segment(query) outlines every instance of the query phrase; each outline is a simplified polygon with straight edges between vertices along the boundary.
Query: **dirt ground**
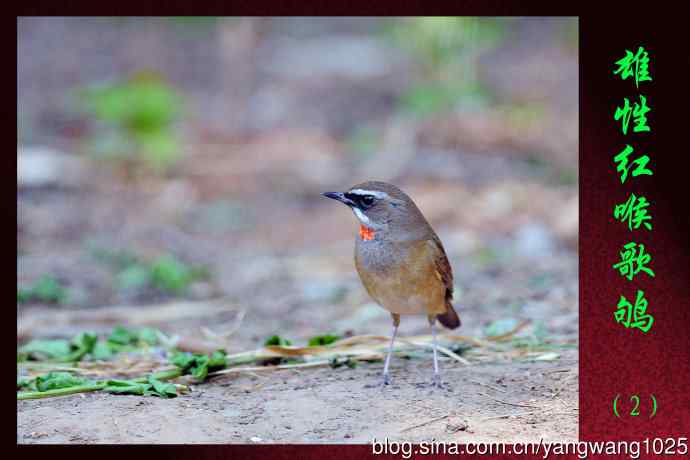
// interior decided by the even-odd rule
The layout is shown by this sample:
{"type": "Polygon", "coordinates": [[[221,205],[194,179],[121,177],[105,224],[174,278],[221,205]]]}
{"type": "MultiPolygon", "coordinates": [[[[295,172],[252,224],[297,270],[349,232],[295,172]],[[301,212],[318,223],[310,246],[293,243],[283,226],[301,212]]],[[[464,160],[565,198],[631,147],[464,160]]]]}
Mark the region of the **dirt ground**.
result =
{"type": "MultiPolygon", "coordinates": [[[[455,274],[455,305],[464,323],[459,330],[442,332],[486,340],[489,325],[507,318],[527,324],[498,351],[471,349],[461,353],[469,365],[441,356],[443,389],[431,389],[432,354],[427,350],[392,358],[392,387],[368,388],[380,379],[382,362],[361,363],[356,367],[262,370],[215,377],[174,399],[93,393],[17,402],[17,442],[22,443],[361,443],[376,439],[487,441],[570,441],[578,438],[578,330],[577,51],[563,44],[571,25],[564,19],[518,19],[508,22],[509,39],[480,56],[478,74],[496,102],[479,110],[460,110],[414,118],[400,115],[396,102],[418,70],[403,53],[388,48],[375,19],[279,19],[228,21],[184,35],[167,23],[64,18],[40,18],[19,22],[19,166],[42,161],[38,179],[19,167],[17,285],[29,285],[48,273],[70,291],[63,304],[17,303],[18,345],[34,338],[69,337],[87,330],[106,335],[116,324],[156,327],[189,349],[223,347],[231,354],[259,348],[275,333],[303,346],[315,334],[390,335],[392,327],[389,314],[371,302],[357,278],[352,257],[356,222],[350,211],[319,195],[374,178],[396,183],[414,199],[442,240],[455,274]],[[183,157],[169,175],[134,177],[85,153],[83,139],[91,124],[61,107],[70,88],[148,65],[165,74],[191,99],[190,118],[181,124],[183,157]],[[105,250],[114,255],[126,250],[148,260],[165,252],[193,266],[205,266],[211,275],[177,296],[151,288],[118,289],[117,271],[96,254],[105,250]],[[351,134],[363,126],[380,134],[379,144],[368,152],[353,152],[351,134]]],[[[400,337],[430,333],[425,317],[402,317],[400,337]]]]}
{"type": "MultiPolygon", "coordinates": [[[[405,360],[395,355],[392,361],[393,386],[382,388],[367,387],[380,381],[382,362],[362,363],[355,368],[323,368],[251,372],[235,376],[218,376],[203,384],[193,385],[191,393],[169,400],[148,397],[90,394],[18,402],[18,443],[88,443],[369,442],[373,437],[417,441],[435,439],[474,441],[546,440],[559,441],[577,440],[578,414],[578,357],[576,348],[558,348],[556,358],[541,362],[533,359],[544,354],[514,355],[513,350],[487,355],[463,354],[472,363],[469,367],[445,357],[440,360],[445,389],[430,388],[432,361],[429,351],[405,360]]],[[[577,262],[566,250],[556,262],[530,262],[505,272],[479,270],[462,281],[463,270],[459,270],[459,285],[463,287],[463,302],[458,302],[464,325],[457,333],[482,338],[482,326],[510,314],[522,318],[544,318],[551,344],[577,344],[577,262]],[[518,292],[534,275],[525,274],[529,270],[547,277],[552,284],[520,292],[520,297],[500,299],[496,289],[518,292]]],[[[297,306],[286,305],[277,317],[275,301],[257,299],[252,309],[244,314],[240,327],[226,341],[228,351],[241,351],[260,346],[262,339],[276,332],[297,340],[326,330],[350,330],[359,334],[389,334],[391,325],[387,312],[367,302],[354,273],[348,273],[346,285],[351,285],[351,293],[334,305],[326,306],[316,299],[297,306]],[[348,305],[348,296],[362,300],[353,308],[348,305]]],[[[123,316],[134,314],[129,306],[103,323],[100,312],[85,314],[62,312],[66,317],[39,309],[20,317],[20,330],[29,324],[37,337],[42,334],[67,336],[82,330],[107,330],[123,316]]],[[[204,340],[199,326],[204,325],[217,334],[234,327],[241,306],[221,304],[218,308],[166,323],[165,318],[142,317],[130,324],[148,324],[193,340],[204,340]]],[[[428,333],[424,317],[403,317],[401,337],[428,333]]],[[[326,249],[322,255],[314,256],[308,266],[329,263],[333,258],[326,249]]],[[[283,269],[293,273],[293,283],[307,282],[287,266],[283,269]]],[[[343,248],[334,259],[349,259],[350,251],[343,248]]],[[[450,253],[452,263],[459,260],[455,251],[450,253]]]]}
{"type": "Polygon", "coordinates": [[[533,441],[572,441],[577,439],[577,350],[570,350],[556,363],[488,363],[465,368],[443,360],[444,389],[429,388],[431,361],[421,363],[416,360],[392,360],[393,385],[385,388],[368,388],[380,380],[380,365],[364,365],[354,369],[287,370],[230,379],[218,378],[209,383],[195,387],[191,394],[171,400],[146,397],[87,394],[47,400],[24,401],[18,404],[18,442],[28,443],[365,443],[384,438],[407,441],[444,440],[464,442],[533,441]]]}

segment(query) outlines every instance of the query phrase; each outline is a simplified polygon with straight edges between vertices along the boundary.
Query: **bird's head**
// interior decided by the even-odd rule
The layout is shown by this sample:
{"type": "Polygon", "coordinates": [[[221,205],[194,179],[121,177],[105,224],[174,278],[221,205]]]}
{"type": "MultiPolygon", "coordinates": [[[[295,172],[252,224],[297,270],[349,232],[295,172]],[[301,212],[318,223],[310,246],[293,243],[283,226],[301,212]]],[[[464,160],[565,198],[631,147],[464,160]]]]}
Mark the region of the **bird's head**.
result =
{"type": "Polygon", "coordinates": [[[403,239],[419,232],[420,228],[428,226],[424,217],[409,196],[392,184],[376,181],[369,181],[354,186],[344,192],[325,192],[323,196],[339,201],[350,207],[361,224],[360,235],[364,239],[372,239],[374,234],[380,233],[385,236],[403,239]]]}

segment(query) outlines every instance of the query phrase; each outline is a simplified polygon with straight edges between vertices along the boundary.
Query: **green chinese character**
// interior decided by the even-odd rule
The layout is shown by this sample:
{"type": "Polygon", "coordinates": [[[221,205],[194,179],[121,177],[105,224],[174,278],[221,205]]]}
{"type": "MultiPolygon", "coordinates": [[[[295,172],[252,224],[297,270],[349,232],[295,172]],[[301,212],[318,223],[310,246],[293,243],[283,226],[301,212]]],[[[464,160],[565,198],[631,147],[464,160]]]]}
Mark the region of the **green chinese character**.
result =
{"type": "Polygon", "coordinates": [[[617,306],[617,309],[614,313],[614,317],[617,323],[621,324],[627,328],[637,328],[645,333],[649,331],[654,321],[653,316],[646,313],[648,302],[644,297],[644,292],[638,289],[634,307],[622,294],[617,306]]]}
{"type": "Polygon", "coordinates": [[[634,76],[636,87],[639,87],[639,82],[646,81],[652,81],[648,71],[649,58],[648,53],[644,48],[640,46],[634,55],[630,50],[626,50],[626,55],[615,63],[619,66],[617,70],[613,71],[614,75],[620,74],[622,80],[626,80],[629,76],[634,76]]]}
{"type": "Polygon", "coordinates": [[[614,117],[615,121],[621,120],[623,134],[627,134],[630,118],[633,117],[635,124],[633,131],[636,132],[650,131],[651,130],[647,123],[647,119],[646,115],[651,109],[646,104],[646,99],[644,95],[639,95],[640,103],[635,102],[631,109],[629,99],[624,97],[624,103],[623,107],[617,107],[614,117]]]}
{"type": "Polygon", "coordinates": [[[651,255],[645,253],[643,244],[638,244],[634,242],[630,242],[623,246],[623,251],[620,251],[621,261],[613,265],[613,268],[618,270],[620,274],[630,280],[641,271],[646,272],[651,278],[655,276],[654,272],[649,268],[645,266],[651,261],[651,255]]]}
{"type": "MultiPolygon", "coordinates": [[[[628,164],[628,158],[634,149],[629,145],[626,144],[626,148],[614,157],[614,162],[617,163],[617,171],[621,173],[620,179],[623,184],[627,178],[630,167],[628,164]]],[[[632,164],[637,166],[632,170],[632,176],[635,177],[641,175],[653,175],[652,170],[645,168],[650,159],[647,155],[641,155],[631,162],[632,164]]]]}
{"type": "Polygon", "coordinates": [[[634,193],[632,193],[625,203],[618,204],[614,206],[614,216],[617,220],[626,221],[630,230],[637,229],[643,224],[649,230],[653,229],[651,223],[646,221],[653,219],[647,212],[646,208],[650,205],[644,196],[637,197],[634,193]]]}

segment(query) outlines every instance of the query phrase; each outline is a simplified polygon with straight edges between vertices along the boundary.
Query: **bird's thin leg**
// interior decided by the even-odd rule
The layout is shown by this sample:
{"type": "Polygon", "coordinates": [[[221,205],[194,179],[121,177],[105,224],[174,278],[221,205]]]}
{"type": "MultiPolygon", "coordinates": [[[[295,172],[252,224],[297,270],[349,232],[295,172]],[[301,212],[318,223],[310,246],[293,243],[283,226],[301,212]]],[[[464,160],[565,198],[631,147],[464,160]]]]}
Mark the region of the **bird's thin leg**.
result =
{"type": "Polygon", "coordinates": [[[390,384],[389,365],[393,349],[394,343],[397,333],[399,322],[395,322],[393,332],[385,361],[383,373],[383,385],[387,385],[390,384]]]}
{"type": "Polygon", "coordinates": [[[429,320],[432,333],[433,341],[433,354],[434,372],[432,381],[432,385],[436,387],[441,387],[442,385],[439,370],[438,360],[437,345],[437,340],[435,324],[435,317],[430,317],[429,320]]]}

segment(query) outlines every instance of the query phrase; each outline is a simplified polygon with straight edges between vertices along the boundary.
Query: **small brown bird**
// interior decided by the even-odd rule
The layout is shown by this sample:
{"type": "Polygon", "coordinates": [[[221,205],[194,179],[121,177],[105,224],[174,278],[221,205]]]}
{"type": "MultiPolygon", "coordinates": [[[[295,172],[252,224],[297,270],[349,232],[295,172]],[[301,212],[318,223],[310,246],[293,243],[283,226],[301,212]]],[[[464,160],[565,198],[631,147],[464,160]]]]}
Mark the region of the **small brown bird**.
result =
{"type": "Polygon", "coordinates": [[[355,265],[365,289],[376,302],[391,313],[394,327],[383,371],[383,385],[390,384],[389,363],[400,320],[400,315],[427,314],[433,337],[434,367],[433,386],[441,386],[438,364],[435,322],[437,318],[446,328],[455,329],[462,323],[452,305],[453,287],[452,270],[441,241],[411,198],[397,187],[386,182],[370,181],[353,186],[346,192],[325,192],[324,196],[342,202],[351,208],[361,225],[355,244],[355,265]]]}

